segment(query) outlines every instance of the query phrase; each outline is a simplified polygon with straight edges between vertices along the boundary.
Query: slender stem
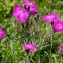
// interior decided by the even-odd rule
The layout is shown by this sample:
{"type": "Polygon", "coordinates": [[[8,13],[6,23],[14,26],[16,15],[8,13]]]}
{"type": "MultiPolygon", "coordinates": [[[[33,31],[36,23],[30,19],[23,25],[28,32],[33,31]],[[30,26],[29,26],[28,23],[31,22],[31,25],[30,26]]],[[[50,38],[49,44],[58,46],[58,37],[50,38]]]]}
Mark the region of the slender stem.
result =
{"type": "Polygon", "coordinates": [[[10,41],[10,46],[12,53],[12,63],[14,59],[14,43],[10,41]]]}
{"type": "Polygon", "coordinates": [[[28,54],[30,53],[27,53],[27,63],[33,63],[32,57],[28,54]]]}

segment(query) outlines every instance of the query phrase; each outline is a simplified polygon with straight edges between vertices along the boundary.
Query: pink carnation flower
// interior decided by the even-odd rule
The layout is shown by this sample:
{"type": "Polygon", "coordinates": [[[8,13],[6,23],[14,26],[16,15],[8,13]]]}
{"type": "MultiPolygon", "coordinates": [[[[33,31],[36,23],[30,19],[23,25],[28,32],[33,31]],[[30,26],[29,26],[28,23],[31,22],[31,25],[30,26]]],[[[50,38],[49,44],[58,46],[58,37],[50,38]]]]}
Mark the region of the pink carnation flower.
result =
{"type": "Polygon", "coordinates": [[[60,46],[58,47],[60,51],[63,51],[63,46],[60,46]]]}
{"type": "Polygon", "coordinates": [[[63,32],[63,21],[62,23],[59,19],[58,21],[53,23],[55,24],[53,25],[55,30],[58,31],[63,32]]]}
{"type": "Polygon", "coordinates": [[[19,22],[22,22],[28,18],[28,14],[26,10],[24,8],[16,7],[15,8],[13,12],[13,16],[18,19],[19,22]]]}
{"type": "Polygon", "coordinates": [[[18,18],[19,14],[20,14],[21,8],[19,7],[15,7],[13,12],[13,16],[16,18],[18,18]]]}
{"type": "Polygon", "coordinates": [[[18,17],[20,10],[21,9],[19,4],[16,4],[13,12],[13,16],[16,18],[18,18],[18,17]]]}
{"type": "Polygon", "coordinates": [[[34,9],[30,10],[29,14],[31,15],[35,15],[38,14],[38,11],[34,9]]]}
{"type": "Polygon", "coordinates": [[[36,4],[33,2],[27,1],[23,1],[22,4],[29,7],[36,8],[36,4]]]}
{"type": "Polygon", "coordinates": [[[0,29],[0,38],[4,38],[5,36],[5,32],[1,27],[0,29]]]}
{"type": "Polygon", "coordinates": [[[52,21],[53,23],[53,21],[58,19],[58,15],[56,14],[47,14],[49,15],[45,15],[43,18],[43,20],[44,20],[51,23],[52,21]]]}
{"type": "Polygon", "coordinates": [[[36,51],[36,46],[32,44],[23,44],[23,46],[25,50],[29,50],[36,51]]]}

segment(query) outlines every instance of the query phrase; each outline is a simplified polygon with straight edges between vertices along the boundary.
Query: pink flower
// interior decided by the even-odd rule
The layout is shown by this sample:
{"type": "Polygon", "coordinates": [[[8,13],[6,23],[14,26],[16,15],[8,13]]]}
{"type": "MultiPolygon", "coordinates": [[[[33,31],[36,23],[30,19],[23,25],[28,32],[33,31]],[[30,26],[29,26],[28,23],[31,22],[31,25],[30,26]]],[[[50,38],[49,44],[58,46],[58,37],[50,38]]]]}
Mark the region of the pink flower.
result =
{"type": "Polygon", "coordinates": [[[55,30],[61,32],[63,32],[63,21],[62,23],[59,19],[58,21],[53,23],[55,24],[53,25],[55,30]]]}
{"type": "Polygon", "coordinates": [[[60,51],[63,51],[63,46],[60,46],[58,47],[60,51]]]}
{"type": "Polygon", "coordinates": [[[5,32],[1,27],[0,29],[0,38],[4,38],[5,36],[5,32]]]}
{"type": "Polygon", "coordinates": [[[18,4],[16,4],[15,7],[20,7],[20,5],[18,4]]]}
{"type": "Polygon", "coordinates": [[[26,10],[22,8],[21,9],[20,14],[18,18],[19,21],[23,21],[27,19],[28,18],[28,14],[26,10]]]}
{"type": "Polygon", "coordinates": [[[27,1],[23,1],[22,4],[29,7],[36,8],[36,4],[33,2],[27,1]]]}
{"type": "Polygon", "coordinates": [[[29,50],[36,51],[36,46],[32,44],[23,44],[23,46],[25,50],[29,50]]]}
{"type": "Polygon", "coordinates": [[[28,14],[26,10],[24,8],[16,7],[15,8],[13,12],[13,16],[18,19],[19,22],[22,22],[28,18],[28,14]]]}
{"type": "Polygon", "coordinates": [[[16,18],[18,18],[19,14],[20,14],[21,8],[19,7],[15,7],[13,12],[13,16],[16,18]]]}
{"type": "Polygon", "coordinates": [[[43,20],[44,20],[51,23],[52,21],[53,23],[53,21],[58,19],[58,15],[56,14],[47,14],[49,15],[45,15],[43,18],[43,20]]]}
{"type": "Polygon", "coordinates": [[[18,17],[20,10],[21,9],[19,4],[16,4],[13,12],[13,16],[16,18],[18,18],[18,17]]]}
{"type": "Polygon", "coordinates": [[[31,15],[35,15],[38,14],[38,11],[34,9],[30,10],[29,14],[31,15]]]}

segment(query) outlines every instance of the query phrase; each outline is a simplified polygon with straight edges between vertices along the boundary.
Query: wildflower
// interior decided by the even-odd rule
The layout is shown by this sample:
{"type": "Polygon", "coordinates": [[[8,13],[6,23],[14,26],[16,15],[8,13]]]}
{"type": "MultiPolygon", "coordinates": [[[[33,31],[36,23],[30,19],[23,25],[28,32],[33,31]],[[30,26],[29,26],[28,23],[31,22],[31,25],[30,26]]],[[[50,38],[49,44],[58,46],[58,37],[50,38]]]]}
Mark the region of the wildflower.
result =
{"type": "Polygon", "coordinates": [[[34,15],[38,14],[38,11],[34,9],[31,9],[29,13],[30,15],[34,15]]]}
{"type": "Polygon", "coordinates": [[[29,50],[36,51],[36,46],[32,44],[23,44],[23,46],[26,52],[27,51],[29,51],[27,50],[31,51],[29,50]]]}
{"type": "Polygon", "coordinates": [[[54,26],[54,30],[61,32],[63,32],[63,22],[59,20],[58,21],[53,23],[55,24],[52,26],[54,26]]]}
{"type": "Polygon", "coordinates": [[[5,36],[5,32],[1,27],[0,29],[0,38],[4,38],[5,36]]]}
{"type": "Polygon", "coordinates": [[[13,16],[18,19],[19,22],[22,22],[28,18],[28,14],[26,10],[24,8],[16,7],[13,12],[13,16]]]}
{"type": "Polygon", "coordinates": [[[18,20],[21,21],[23,21],[27,19],[28,18],[28,14],[26,10],[22,8],[21,9],[21,10],[19,14],[18,20]]]}
{"type": "Polygon", "coordinates": [[[18,18],[18,17],[20,13],[21,8],[19,7],[15,7],[13,12],[13,16],[16,18],[18,18]]]}
{"type": "Polygon", "coordinates": [[[27,1],[23,1],[22,4],[29,7],[36,8],[36,4],[33,2],[27,1]]]}
{"type": "Polygon", "coordinates": [[[44,20],[50,23],[53,22],[53,21],[58,19],[58,15],[56,14],[47,14],[49,15],[45,15],[43,18],[43,20],[44,20]]]}
{"type": "Polygon", "coordinates": [[[16,4],[15,7],[20,7],[20,5],[18,4],[16,4]]]}
{"type": "Polygon", "coordinates": [[[63,51],[63,46],[60,46],[58,47],[60,51],[63,51]]]}

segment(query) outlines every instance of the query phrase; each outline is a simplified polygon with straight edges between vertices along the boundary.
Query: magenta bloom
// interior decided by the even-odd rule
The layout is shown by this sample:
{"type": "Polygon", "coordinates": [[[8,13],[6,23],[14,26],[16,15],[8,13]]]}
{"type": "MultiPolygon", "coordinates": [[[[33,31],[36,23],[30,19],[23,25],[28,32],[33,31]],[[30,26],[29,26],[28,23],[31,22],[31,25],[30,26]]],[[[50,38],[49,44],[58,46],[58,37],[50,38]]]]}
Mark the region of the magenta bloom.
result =
{"type": "Polygon", "coordinates": [[[0,37],[1,39],[5,37],[5,32],[1,27],[0,29],[0,37]]]}
{"type": "Polygon", "coordinates": [[[38,14],[38,11],[34,9],[32,11],[31,9],[29,13],[30,15],[34,15],[38,14]]]}
{"type": "Polygon", "coordinates": [[[16,7],[15,8],[13,12],[13,16],[18,19],[19,22],[22,22],[28,18],[28,14],[26,10],[24,8],[16,7]]]}
{"type": "Polygon", "coordinates": [[[36,46],[32,44],[23,44],[23,46],[25,50],[29,50],[36,51],[36,46]]]}
{"type": "Polygon", "coordinates": [[[36,8],[36,4],[33,2],[27,1],[23,1],[22,4],[29,7],[36,8]]]}
{"type": "Polygon", "coordinates": [[[59,19],[58,21],[53,23],[55,24],[53,25],[55,30],[58,31],[63,32],[63,21],[62,23],[59,19]]]}
{"type": "Polygon", "coordinates": [[[49,15],[45,15],[43,18],[43,20],[44,20],[50,23],[53,22],[53,21],[58,19],[58,15],[56,14],[47,14],[49,15]]]}
{"type": "Polygon", "coordinates": [[[60,46],[58,47],[60,51],[63,51],[63,46],[60,46]]]}
{"type": "Polygon", "coordinates": [[[20,5],[18,4],[16,4],[15,7],[20,7],[20,5]]]}
{"type": "Polygon", "coordinates": [[[15,7],[13,12],[13,16],[16,18],[18,18],[19,14],[20,14],[21,8],[19,7],[15,7]]]}

